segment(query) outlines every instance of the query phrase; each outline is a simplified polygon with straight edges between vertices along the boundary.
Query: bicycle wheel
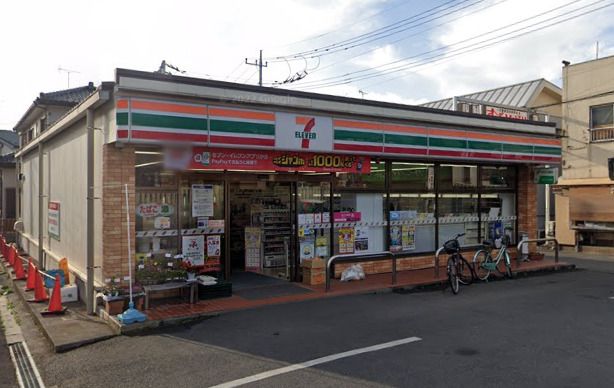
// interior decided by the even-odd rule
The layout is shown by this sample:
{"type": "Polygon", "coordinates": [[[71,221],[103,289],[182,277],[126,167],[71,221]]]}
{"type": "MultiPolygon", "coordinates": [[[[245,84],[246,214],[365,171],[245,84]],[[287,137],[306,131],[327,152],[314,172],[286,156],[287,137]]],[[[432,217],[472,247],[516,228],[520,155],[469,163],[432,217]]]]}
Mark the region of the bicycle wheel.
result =
{"type": "Polygon", "coordinates": [[[488,263],[492,261],[490,256],[487,251],[483,250],[479,250],[474,256],[473,261],[475,273],[477,278],[484,281],[488,279],[491,271],[488,268],[487,262],[488,263]]]}
{"type": "Polygon", "coordinates": [[[455,263],[454,257],[450,256],[448,260],[447,265],[448,282],[452,290],[453,294],[458,294],[460,286],[457,271],[457,267],[455,263]]]}
{"type": "Polygon", "coordinates": [[[472,283],[474,279],[474,275],[473,268],[465,258],[459,255],[457,263],[458,267],[457,273],[458,273],[459,280],[461,284],[468,285],[472,283]]]}
{"type": "Polygon", "coordinates": [[[501,259],[497,264],[496,268],[498,273],[507,278],[512,278],[511,263],[509,266],[508,263],[510,263],[509,258],[507,255],[507,252],[504,252],[504,256],[501,259]]]}

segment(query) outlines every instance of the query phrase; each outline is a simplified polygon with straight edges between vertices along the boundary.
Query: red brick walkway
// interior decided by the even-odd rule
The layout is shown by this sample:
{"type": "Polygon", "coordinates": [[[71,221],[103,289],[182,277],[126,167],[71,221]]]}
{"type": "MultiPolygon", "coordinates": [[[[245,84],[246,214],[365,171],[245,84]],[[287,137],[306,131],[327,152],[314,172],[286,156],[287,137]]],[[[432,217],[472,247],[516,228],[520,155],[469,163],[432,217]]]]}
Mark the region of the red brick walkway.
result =
{"type": "MultiPolygon", "coordinates": [[[[249,300],[236,295],[226,298],[200,301],[194,304],[184,303],[170,303],[153,307],[145,311],[150,320],[161,320],[179,318],[246,309],[270,305],[309,300],[352,294],[357,294],[389,288],[398,288],[437,284],[447,280],[445,268],[441,268],[438,278],[435,278],[433,268],[419,270],[399,271],[397,275],[397,283],[393,286],[391,273],[384,274],[368,275],[365,280],[349,282],[341,282],[337,279],[331,280],[331,290],[326,294],[324,285],[316,286],[301,286],[313,291],[304,294],[281,296],[255,300],[249,300]]],[[[568,267],[566,263],[556,263],[550,259],[536,261],[524,262],[517,266],[516,262],[513,263],[513,269],[515,273],[529,272],[568,267]]]]}

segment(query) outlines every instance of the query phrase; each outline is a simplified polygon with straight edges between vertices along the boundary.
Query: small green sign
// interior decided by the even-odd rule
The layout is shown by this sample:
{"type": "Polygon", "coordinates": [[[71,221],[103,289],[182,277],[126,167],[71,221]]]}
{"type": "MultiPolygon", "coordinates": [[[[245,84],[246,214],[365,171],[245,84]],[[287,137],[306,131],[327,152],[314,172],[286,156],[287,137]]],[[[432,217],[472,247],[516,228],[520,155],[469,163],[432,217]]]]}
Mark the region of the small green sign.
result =
{"type": "Polygon", "coordinates": [[[535,176],[534,183],[539,184],[556,184],[558,176],[558,168],[539,168],[535,170],[535,176]]]}

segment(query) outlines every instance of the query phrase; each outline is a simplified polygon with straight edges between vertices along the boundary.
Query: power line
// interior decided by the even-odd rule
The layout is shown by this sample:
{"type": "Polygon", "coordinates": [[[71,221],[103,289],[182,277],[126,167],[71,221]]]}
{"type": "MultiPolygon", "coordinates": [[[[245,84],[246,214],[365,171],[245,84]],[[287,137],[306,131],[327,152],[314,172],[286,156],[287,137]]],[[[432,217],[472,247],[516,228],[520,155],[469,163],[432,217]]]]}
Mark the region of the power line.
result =
{"type": "MultiPolygon", "coordinates": [[[[473,36],[456,42],[451,44],[410,56],[399,59],[382,65],[376,66],[372,68],[359,70],[339,76],[333,76],[316,80],[303,82],[302,84],[316,83],[329,80],[333,80],[339,78],[346,77],[350,75],[373,71],[375,69],[383,68],[398,63],[406,61],[410,59],[418,58],[425,55],[445,50],[463,43],[469,42],[484,36],[487,36],[510,27],[524,23],[528,21],[545,15],[566,7],[582,0],[574,0],[560,6],[507,25],[482,33],[473,36]]],[[[530,25],[499,36],[504,36],[514,32],[532,26],[530,25]]],[[[402,64],[394,68],[382,70],[384,71],[391,70],[408,65],[408,64],[402,64]]],[[[538,24],[552,19],[547,19],[535,24],[538,24]]],[[[474,43],[472,45],[478,44],[485,41],[474,43]]],[[[460,49],[457,49],[450,52],[458,51],[460,49]]],[[[471,45],[464,47],[465,48],[470,47],[471,45]]],[[[598,0],[602,2],[606,0],[598,0]]],[[[409,64],[416,63],[415,61],[409,64]]]]}
{"type": "MultiPolygon", "coordinates": [[[[429,9],[420,13],[366,33],[360,34],[351,38],[317,48],[287,55],[268,58],[270,62],[280,61],[285,59],[292,60],[297,60],[303,57],[307,57],[310,55],[314,55],[329,51],[333,49],[339,49],[346,46],[358,43],[359,41],[371,38],[375,36],[384,35],[389,36],[396,33],[391,31],[401,28],[415,20],[421,20],[427,17],[441,12],[436,10],[456,1],[457,0],[450,0],[438,6],[429,9]],[[430,12],[434,12],[431,14],[427,14],[430,12]]],[[[444,11],[469,1],[471,0],[461,0],[458,4],[452,5],[444,8],[444,11]]],[[[485,0],[478,0],[476,3],[481,2],[485,0]]]]}
{"type": "Polygon", "coordinates": [[[416,61],[401,64],[394,67],[382,70],[373,74],[366,74],[359,76],[352,76],[360,73],[371,72],[375,69],[389,66],[396,63],[403,62],[409,59],[416,58],[450,48],[459,44],[467,42],[483,36],[491,35],[493,33],[527,21],[551,12],[578,1],[577,0],[551,10],[503,27],[442,47],[398,60],[369,69],[365,69],[338,76],[333,76],[318,80],[304,82],[301,86],[306,86],[307,89],[345,84],[371,78],[387,75],[391,73],[402,71],[439,61],[447,58],[436,59],[443,56],[453,57],[481,49],[529,34],[593,12],[610,6],[614,4],[610,4],[594,9],[585,12],[529,31],[522,32],[521,31],[544,23],[551,20],[557,19],[602,2],[606,0],[600,0],[590,4],[515,30],[443,53],[439,54],[416,61]],[[516,33],[520,33],[504,39],[500,38],[516,33]],[[483,44],[497,39],[500,39],[496,41],[488,44],[483,44]],[[448,55],[451,53],[457,53],[453,55],[448,55]],[[342,77],[347,77],[341,81],[342,77]]]}
{"type": "Polygon", "coordinates": [[[248,58],[245,58],[245,64],[250,65],[256,66],[258,67],[259,77],[259,86],[262,86],[262,79],[263,81],[262,71],[263,67],[268,67],[268,62],[263,63],[262,50],[260,50],[259,53],[259,59],[258,59],[253,62],[248,62],[248,58]]]}
{"type": "Polygon", "coordinates": [[[233,74],[244,64],[242,60],[224,79],[225,80],[226,80],[233,74]]]}
{"type": "MultiPolygon", "coordinates": [[[[500,0],[500,1],[470,12],[459,15],[458,17],[447,20],[444,22],[430,27],[417,32],[392,41],[387,43],[387,45],[391,45],[410,38],[416,36],[420,35],[425,32],[435,29],[467,16],[472,15],[501,4],[509,0],[500,0]]],[[[316,70],[311,71],[310,74],[316,73],[336,65],[347,61],[364,55],[375,51],[381,48],[383,46],[378,46],[361,52],[357,54],[332,63],[322,67],[316,70]]]]}
{"type": "MultiPolygon", "coordinates": [[[[323,37],[331,34],[335,32],[343,30],[350,26],[354,26],[359,23],[370,19],[382,14],[390,12],[390,11],[399,7],[408,5],[412,2],[403,2],[382,10],[374,13],[365,17],[354,21],[350,24],[345,24],[337,28],[317,35],[296,41],[283,45],[275,47],[286,47],[296,45],[305,42],[319,39],[323,37]]],[[[272,59],[275,57],[267,58],[268,59],[272,59]]]]}

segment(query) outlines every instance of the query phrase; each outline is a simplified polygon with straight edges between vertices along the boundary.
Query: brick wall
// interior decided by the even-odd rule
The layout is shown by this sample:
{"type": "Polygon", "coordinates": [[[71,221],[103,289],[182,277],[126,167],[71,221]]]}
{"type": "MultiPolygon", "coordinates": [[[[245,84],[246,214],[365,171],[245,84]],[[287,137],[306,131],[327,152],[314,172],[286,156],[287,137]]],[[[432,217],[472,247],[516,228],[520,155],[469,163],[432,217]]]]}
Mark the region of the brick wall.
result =
{"type": "MultiPolygon", "coordinates": [[[[534,172],[532,166],[521,166],[518,170],[518,202],[517,206],[518,214],[518,232],[528,232],[530,240],[538,237],[537,218],[537,186],[533,181],[533,176],[534,172]]],[[[534,244],[530,244],[530,249],[534,251],[535,247],[534,244]]],[[[520,239],[520,233],[517,238],[520,239]]]]}
{"type": "MultiPolygon", "coordinates": [[[[127,146],[118,149],[114,144],[105,144],[103,150],[103,178],[102,201],[103,223],[102,252],[103,256],[102,271],[104,280],[114,276],[122,278],[128,275],[127,221],[126,221],[124,184],[128,184],[129,199],[130,209],[135,209],[135,147],[127,146]]],[[[131,223],[131,251],[134,252],[135,243],[134,238],[135,234],[134,211],[130,212],[131,223]]]]}
{"type": "MultiPolygon", "coordinates": [[[[354,264],[360,264],[367,275],[371,274],[392,273],[392,260],[381,260],[379,261],[372,261],[352,263],[349,262],[336,264],[334,266],[334,278],[340,278],[343,270],[354,264]]],[[[397,271],[414,270],[420,269],[433,268],[435,264],[435,253],[399,259],[397,261],[397,271]]],[[[462,252],[463,257],[471,263],[476,250],[462,252]]],[[[440,255],[439,267],[446,267],[448,256],[444,253],[440,255]]],[[[516,247],[509,247],[508,249],[512,262],[516,259],[516,247]]],[[[499,251],[493,250],[492,254],[494,258],[499,251]]]]}

